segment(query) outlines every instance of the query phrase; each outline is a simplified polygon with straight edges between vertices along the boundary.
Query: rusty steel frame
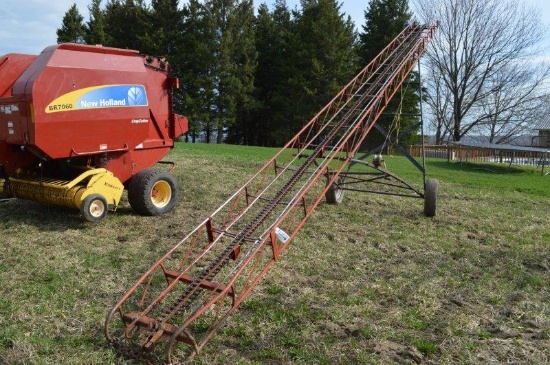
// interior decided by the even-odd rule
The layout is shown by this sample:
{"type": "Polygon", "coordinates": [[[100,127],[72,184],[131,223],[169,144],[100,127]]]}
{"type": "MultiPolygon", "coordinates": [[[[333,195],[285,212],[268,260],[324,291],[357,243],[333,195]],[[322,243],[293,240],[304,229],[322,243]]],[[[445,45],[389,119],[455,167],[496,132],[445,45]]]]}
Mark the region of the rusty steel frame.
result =
{"type": "Polygon", "coordinates": [[[415,198],[425,199],[426,177],[424,146],[424,127],[422,117],[422,88],[420,76],[421,74],[420,62],[418,60],[418,88],[420,103],[420,113],[412,115],[420,118],[420,120],[399,133],[395,138],[379,124],[375,122],[373,127],[384,137],[385,142],[353,159],[348,165],[345,171],[341,173],[336,188],[343,191],[350,191],[415,198]],[[422,175],[422,189],[386,169],[385,164],[374,164],[374,158],[372,163],[367,160],[371,156],[382,156],[383,151],[386,147],[387,141],[414,165],[422,175]],[[422,151],[421,162],[417,161],[410,153],[397,142],[397,141],[420,128],[422,141],[422,151]],[[354,166],[360,166],[359,169],[354,170],[354,166]],[[366,169],[361,169],[361,167],[366,167],[366,169]]]}
{"type": "Polygon", "coordinates": [[[385,49],[350,82],[270,160],[225,202],[146,271],[107,314],[104,331],[108,341],[126,356],[139,356],[152,350],[161,342],[166,341],[166,361],[188,363],[235,311],[285,250],[344,170],[353,160],[360,146],[389,101],[410,73],[435,32],[437,25],[421,25],[413,24],[404,29],[385,49]]]}

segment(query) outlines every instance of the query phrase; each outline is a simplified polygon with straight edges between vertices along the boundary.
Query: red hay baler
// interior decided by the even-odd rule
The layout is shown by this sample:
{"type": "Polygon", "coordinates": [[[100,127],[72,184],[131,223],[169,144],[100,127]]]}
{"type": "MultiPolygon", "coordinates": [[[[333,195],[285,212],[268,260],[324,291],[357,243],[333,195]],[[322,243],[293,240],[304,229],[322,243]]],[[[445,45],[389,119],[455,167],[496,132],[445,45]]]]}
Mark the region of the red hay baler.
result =
{"type": "Polygon", "coordinates": [[[124,190],[128,189],[128,200],[133,209],[142,215],[156,215],[172,210],[177,198],[177,183],[167,169],[153,168],[173,148],[175,139],[185,133],[188,127],[187,119],[172,112],[172,92],[178,85],[178,80],[170,73],[170,65],[162,58],[143,55],[131,50],[66,43],[48,47],[39,55],[8,54],[0,58],[0,197],[9,198],[14,197],[78,209],[87,221],[98,221],[104,218],[109,209],[116,211],[124,190]]]}

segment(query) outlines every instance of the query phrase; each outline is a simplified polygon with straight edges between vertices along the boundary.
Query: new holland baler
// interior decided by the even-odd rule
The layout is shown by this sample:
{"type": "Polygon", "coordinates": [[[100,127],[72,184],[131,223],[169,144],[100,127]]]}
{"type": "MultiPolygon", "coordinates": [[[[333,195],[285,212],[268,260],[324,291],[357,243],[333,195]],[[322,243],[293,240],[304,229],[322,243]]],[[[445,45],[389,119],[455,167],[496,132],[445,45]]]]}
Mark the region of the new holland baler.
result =
{"type": "Polygon", "coordinates": [[[94,222],[103,219],[109,210],[117,210],[124,190],[128,189],[128,200],[133,209],[142,215],[157,215],[171,210],[176,202],[177,190],[176,182],[167,169],[154,167],[174,147],[174,140],[188,130],[187,119],[172,112],[172,93],[179,81],[171,73],[169,64],[163,58],[141,55],[138,51],[67,43],[48,47],[39,55],[8,54],[0,58],[0,197],[9,198],[14,197],[78,209],[86,220],[94,222]]]}

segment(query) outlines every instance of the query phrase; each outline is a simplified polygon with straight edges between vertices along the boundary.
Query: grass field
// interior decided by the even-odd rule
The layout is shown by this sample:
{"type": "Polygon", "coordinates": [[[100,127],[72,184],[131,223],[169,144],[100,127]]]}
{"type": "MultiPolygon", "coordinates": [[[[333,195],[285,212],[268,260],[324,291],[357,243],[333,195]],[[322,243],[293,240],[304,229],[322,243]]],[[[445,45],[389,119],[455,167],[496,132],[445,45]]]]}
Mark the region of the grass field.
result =
{"type": "MultiPolygon", "coordinates": [[[[438,215],[430,219],[422,215],[422,200],[349,192],[339,206],[321,204],[287,251],[244,304],[195,359],[196,364],[500,364],[550,364],[550,176],[540,176],[540,170],[428,160],[428,176],[440,179],[438,215]]],[[[176,173],[181,197],[174,211],[161,217],[142,217],[133,213],[124,197],[121,208],[96,225],[84,222],[74,211],[18,200],[0,204],[0,364],[132,364],[108,348],[101,329],[106,313],[127,289],[157,259],[198,224],[277,151],[265,148],[179,143],[168,158],[178,163],[176,173]]],[[[420,184],[420,177],[410,162],[398,157],[386,157],[387,169],[420,184]]]]}

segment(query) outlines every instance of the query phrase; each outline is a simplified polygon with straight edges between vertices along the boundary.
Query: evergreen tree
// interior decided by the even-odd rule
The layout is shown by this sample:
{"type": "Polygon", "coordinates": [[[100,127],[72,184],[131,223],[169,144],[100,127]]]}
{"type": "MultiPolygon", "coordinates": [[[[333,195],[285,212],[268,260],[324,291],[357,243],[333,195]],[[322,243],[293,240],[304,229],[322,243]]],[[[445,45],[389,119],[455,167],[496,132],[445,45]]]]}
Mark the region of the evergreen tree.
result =
{"type": "Polygon", "coordinates": [[[179,0],[153,0],[151,4],[150,26],[149,31],[145,36],[143,41],[148,44],[145,48],[150,49],[154,55],[161,55],[171,59],[184,51],[181,47],[183,32],[183,18],[184,14],[183,10],[179,9],[179,0]]]}
{"type": "Polygon", "coordinates": [[[145,41],[150,33],[151,29],[151,12],[144,0],[111,0],[106,4],[105,13],[105,21],[106,25],[105,29],[110,38],[113,47],[134,49],[146,54],[152,54],[154,50],[149,42],[145,41]]]}
{"type": "Polygon", "coordinates": [[[92,4],[88,6],[90,16],[85,28],[85,34],[84,38],[87,44],[99,44],[107,46],[111,44],[108,34],[106,32],[106,27],[105,16],[101,8],[101,4],[102,0],[92,0],[92,4]]]}
{"type": "Polygon", "coordinates": [[[261,145],[267,130],[265,126],[267,122],[263,117],[262,112],[262,108],[265,104],[261,86],[258,86],[258,82],[261,78],[262,62],[264,54],[260,48],[262,44],[264,33],[272,21],[266,4],[261,4],[258,10],[258,15],[254,23],[254,27],[256,43],[256,48],[258,52],[258,65],[254,77],[254,83],[255,89],[254,94],[255,104],[253,108],[247,110],[236,118],[235,124],[229,130],[227,141],[234,144],[257,145],[261,145]],[[264,123],[264,128],[259,127],[264,123]]]}
{"type": "Polygon", "coordinates": [[[288,61],[288,38],[283,35],[289,33],[290,21],[290,14],[284,0],[277,0],[272,14],[266,4],[261,4],[258,9],[258,14],[254,23],[255,37],[255,46],[258,54],[257,65],[254,75],[254,102],[246,112],[239,114],[235,125],[230,130],[227,142],[234,143],[268,146],[278,145],[282,142],[276,140],[276,123],[277,115],[285,109],[277,105],[277,95],[282,93],[287,79],[284,74],[284,68],[288,61]]]}
{"type": "MultiPolygon", "coordinates": [[[[254,11],[254,5],[252,0],[248,0],[242,2],[237,6],[234,19],[232,37],[229,41],[232,47],[233,61],[236,65],[235,75],[237,79],[236,87],[234,90],[235,94],[236,106],[235,120],[241,119],[244,120],[250,119],[253,114],[256,104],[254,96],[254,81],[258,55],[255,40],[255,33],[254,24],[255,20],[254,11]]],[[[229,125],[229,130],[233,125],[229,125]]],[[[220,140],[218,134],[218,141],[220,140]]]]}
{"type": "Polygon", "coordinates": [[[257,38],[257,47],[259,54],[258,69],[256,73],[257,97],[262,104],[261,112],[258,116],[261,124],[257,130],[261,135],[260,144],[272,146],[285,144],[288,140],[288,134],[284,132],[290,129],[288,115],[286,111],[286,103],[288,95],[288,77],[291,67],[290,60],[292,29],[293,25],[290,12],[284,0],[278,0],[272,13],[267,14],[267,7],[263,12],[261,7],[258,13],[257,38]]]}
{"type": "Polygon", "coordinates": [[[247,114],[239,115],[234,124],[229,130],[227,142],[234,144],[257,145],[262,145],[261,141],[265,135],[267,128],[260,128],[261,123],[265,125],[267,121],[263,119],[262,110],[265,105],[263,98],[262,88],[258,84],[259,79],[260,81],[264,53],[262,47],[264,39],[264,33],[269,33],[272,22],[267,5],[263,4],[258,8],[258,14],[254,22],[254,26],[256,41],[256,48],[258,52],[258,65],[254,77],[254,83],[255,89],[254,94],[254,98],[256,102],[255,107],[251,110],[247,110],[247,114]]]}
{"type": "MultiPolygon", "coordinates": [[[[408,4],[408,0],[370,0],[368,10],[364,12],[366,21],[360,36],[360,44],[359,51],[363,68],[402,31],[405,25],[412,17],[408,4]]],[[[413,131],[402,139],[397,138],[399,134],[419,121],[419,76],[417,72],[413,72],[385,109],[385,113],[379,117],[377,123],[389,133],[403,147],[419,142],[420,137],[413,131]]],[[[366,138],[363,148],[368,151],[382,145],[385,153],[391,146],[390,140],[373,129],[366,138]]]]}
{"type": "Polygon", "coordinates": [[[207,10],[199,0],[191,0],[184,7],[183,37],[181,46],[184,50],[175,61],[179,71],[178,75],[180,79],[180,92],[176,95],[181,101],[183,112],[189,119],[189,131],[188,135],[194,143],[199,138],[202,131],[211,129],[211,102],[214,97],[215,86],[214,82],[215,76],[214,71],[216,63],[214,41],[216,28],[214,23],[208,15],[207,10]]]}
{"type": "MultiPolygon", "coordinates": [[[[187,71],[186,59],[189,53],[185,45],[185,36],[184,32],[185,16],[185,7],[183,10],[179,8],[179,0],[153,0],[151,6],[150,22],[151,21],[150,31],[141,39],[144,44],[143,49],[147,49],[154,55],[166,57],[171,65],[171,72],[180,78],[180,83],[182,75],[187,71]]],[[[172,98],[174,110],[181,114],[185,114],[184,90],[175,90],[172,98]]]]}
{"type": "Polygon", "coordinates": [[[335,0],[302,0],[302,12],[297,14],[293,31],[294,36],[291,43],[292,51],[292,69],[288,69],[289,81],[289,91],[287,101],[291,115],[286,116],[292,121],[289,129],[285,131],[288,135],[288,139],[320,109],[353,77],[356,67],[356,58],[355,43],[356,35],[354,25],[350,17],[346,17],[340,11],[341,5],[335,0]]]}
{"type": "Polygon", "coordinates": [[[272,38],[272,42],[269,46],[269,51],[265,49],[262,53],[267,54],[264,58],[264,69],[257,73],[260,78],[260,84],[264,85],[264,94],[267,99],[267,108],[264,113],[269,120],[269,146],[280,146],[286,143],[291,135],[293,116],[287,105],[289,99],[290,81],[290,76],[298,71],[292,61],[294,52],[293,44],[295,44],[294,37],[295,22],[284,0],[277,0],[272,15],[274,30],[272,38]]]}
{"type": "Polygon", "coordinates": [[[210,141],[211,133],[215,131],[218,144],[222,142],[226,129],[234,124],[238,108],[246,108],[251,102],[251,97],[253,90],[253,76],[256,63],[256,54],[254,46],[254,32],[253,28],[254,12],[252,0],[209,0],[205,2],[206,13],[215,28],[213,43],[215,60],[214,69],[214,83],[213,98],[210,105],[211,115],[206,130],[206,140],[210,141]]]}
{"type": "Polygon", "coordinates": [[[84,19],[77,9],[76,4],[73,4],[65,14],[63,18],[61,28],[57,29],[57,43],[69,42],[82,43],[84,42],[85,28],[83,23],[84,19]]]}

